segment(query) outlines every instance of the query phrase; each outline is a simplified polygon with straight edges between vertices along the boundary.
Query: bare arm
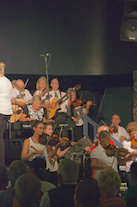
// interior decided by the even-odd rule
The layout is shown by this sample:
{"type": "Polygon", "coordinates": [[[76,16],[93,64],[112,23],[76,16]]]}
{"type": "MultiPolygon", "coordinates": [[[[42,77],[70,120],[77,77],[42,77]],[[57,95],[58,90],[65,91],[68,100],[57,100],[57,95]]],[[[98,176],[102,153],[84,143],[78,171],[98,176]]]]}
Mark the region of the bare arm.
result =
{"type": "Polygon", "coordinates": [[[100,165],[97,163],[98,159],[94,158],[92,158],[91,161],[91,168],[93,168],[97,170],[101,170],[107,168],[113,168],[110,166],[104,165],[100,165]]]}
{"type": "Polygon", "coordinates": [[[28,150],[30,142],[29,139],[25,139],[23,143],[23,145],[21,155],[21,160],[23,161],[27,160],[35,154],[31,153],[28,153],[28,150]]]}
{"type": "Polygon", "coordinates": [[[83,113],[87,115],[88,115],[90,107],[92,103],[92,101],[87,101],[86,108],[83,113]]]}
{"type": "Polygon", "coordinates": [[[26,114],[22,113],[19,119],[19,121],[23,122],[30,121],[34,120],[34,118],[28,118],[26,114]]]}

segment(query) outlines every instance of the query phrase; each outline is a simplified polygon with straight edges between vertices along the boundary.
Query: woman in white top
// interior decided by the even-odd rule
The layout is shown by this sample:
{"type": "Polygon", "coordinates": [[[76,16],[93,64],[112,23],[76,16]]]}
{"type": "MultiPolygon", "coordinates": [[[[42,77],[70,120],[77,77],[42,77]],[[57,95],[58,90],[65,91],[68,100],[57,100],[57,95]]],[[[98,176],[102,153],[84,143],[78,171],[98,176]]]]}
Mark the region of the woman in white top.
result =
{"type": "Polygon", "coordinates": [[[47,149],[46,146],[40,143],[39,140],[40,135],[42,135],[43,134],[44,126],[43,122],[37,120],[32,123],[33,132],[34,130],[33,136],[28,138],[24,140],[23,146],[21,154],[21,160],[23,161],[28,160],[30,161],[37,157],[40,157],[46,160],[46,170],[50,170],[51,165],[49,161],[49,158],[53,158],[56,153],[60,145],[60,143],[58,143],[55,147],[55,149],[51,152],[47,153],[47,149]]]}
{"type": "Polygon", "coordinates": [[[4,133],[6,128],[7,122],[7,121],[12,113],[11,97],[12,91],[12,85],[9,79],[6,77],[4,75],[5,64],[2,62],[0,62],[0,164],[6,165],[5,164],[5,146],[3,138],[4,133]]]}
{"type": "MultiPolygon", "coordinates": [[[[52,161],[50,157],[51,164],[52,163],[50,168],[50,172],[53,172],[50,174],[51,176],[50,182],[57,186],[58,184],[57,169],[58,171],[58,163],[57,159],[63,157],[71,148],[73,146],[77,143],[73,142],[71,142],[70,146],[69,146],[64,150],[62,151],[60,147],[58,149],[56,154],[52,159],[52,161]]],[[[52,136],[53,131],[52,126],[52,124],[50,123],[45,123],[44,132],[45,133],[50,136],[52,136]]],[[[47,146],[47,152],[50,153],[54,150],[56,146],[48,145],[47,146]]],[[[63,142],[60,143],[63,144],[63,142]]]]}

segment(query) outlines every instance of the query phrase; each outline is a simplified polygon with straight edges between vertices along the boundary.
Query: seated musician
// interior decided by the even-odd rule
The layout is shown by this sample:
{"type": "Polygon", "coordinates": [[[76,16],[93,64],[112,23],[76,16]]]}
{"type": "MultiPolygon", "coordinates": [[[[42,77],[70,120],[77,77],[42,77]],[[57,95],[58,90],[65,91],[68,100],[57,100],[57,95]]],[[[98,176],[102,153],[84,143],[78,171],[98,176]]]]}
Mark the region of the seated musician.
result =
{"type": "MultiPolygon", "coordinates": [[[[116,146],[121,147],[122,147],[122,143],[124,140],[128,140],[130,137],[128,133],[127,132],[124,127],[120,126],[119,125],[120,121],[121,122],[120,116],[118,114],[114,114],[113,116],[112,114],[112,120],[111,118],[112,126],[113,126],[115,127],[114,131],[115,132],[111,134],[111,137],[114,142],[116,146]],[[116,132],[115,130],[116,128],[116,132]]],[[[111,129],[111,126],[110,127],[111,129]]]]}
{"type": "Polygon", "coordinates": [[[16,80],[16,82],[15,86],[12,90],[12,102],[13,104],[21,106],[23,109],[25,106],[25,102],[27,102],[31,100],[32,98],[32,96],[28,90],[26,89],[25,88],[24,82],[20,79],[16,80]]]}
{"type": "MultiPolygon", "coordinates": [[[[76,121],[76,128],[74,130],[75,141],[77,141],[83,137],[83,120],[81,115],[82,115],[83,112],[84,114],[88,115],[91,104],[92,106],[92,101],[87,101],[86,106],[86,108],[79,105],[74,108],[73,106],[73,114],[75,117],[72,116],[73,121],[76,121]]],[[[71,88],[70,87],[67,91],[67,92],[71,92],[71,99],[72,105],[73,103],[76,99],[76,93],[75,89],[71,88]]]]}
{"type": "MultiPolygon", "coordinates": [[[[67,148],[62,151],[60,145],[59,147],[56,154],[52,159],[50,157],[49,159],[51,162],[50,172],[51,172],[50,176],[51,176],[50,178],[50,182],[57,186],[58,184],[57,169],[58,171],[58,160],[57,162],[58,158],[59,158],[63,157],[71,148],[73,146],[77,143],[73,142],[69,143],[68,146],[66,142],[66,146],[67,148]]],[[[53,131],[52,126],[52,124],[50,123],[45,123],[44,126],[44,131],[47,135],[52,136],[53,131]]],[[[50,142],[48,146],[47,144],[47,150],[48,154],[53,151],[55,147],[54,143],[51,142],[51,144],[50,142]]],[[[57,141],[59,141],[59,138],[57,138],[57,141]]],[[[55,140],[54,136],[53,137],[55,140]]],[[[55,143],[56,145],[56,142],[55,143]]],[[[62,143],[63,145],[63,142],[62,143]]]]}
{"type": "Polygon", "coordinates": [[[33,96],[38,95],[41,97],[41,102],[40,107],[47,108],[47,107],[54,108],[55,108],[55,105],[53,104],[49,104],[48,101],[47,85],[47,81],[45,77],[43,76],[41,76],[37,81],[36,85],[36,89],[37,89],[34,94],[33,96]]]}
{"type": "Polygon", "coordinates": [[[46,120],[44,116],[44,112],[43,108],[40,107],[41,99],[41,97],[37,95],[33,97],[32,101],[32,105],[26,105],[23,112],[20,117],[19,120],[19,121],[24,122],[29,122],[27,121],[31,122],[33,120],[38,120],[43,121],[45,122],[46,120]]]}
{"type": "MultiPolygon", "coordinates": [[[[53,80],[52,78],[51,85],[50,83],[52,89],[49,93],[50,97],[50,104],[52,104],[56,107],[54,109],[49,107],[50,111],[49,113],[48,111],[49,119],[54,119],[56,122],[61,123],[66,123],[67,119],[66,116],[67,108],[70,107],[70,99],[67,98],[67,94],[65,92],[61,92],[59,89],[59,82],[55,77],[53,80]],[[58,101],[58,103],[56,106],[56,101],[58,101]]],[[[68,134],[67,135],[67,130],[63,130],[63,136],[67,136],[68,134]]],[[[58,135],[58,132],[57,133],[58,135]]]]}

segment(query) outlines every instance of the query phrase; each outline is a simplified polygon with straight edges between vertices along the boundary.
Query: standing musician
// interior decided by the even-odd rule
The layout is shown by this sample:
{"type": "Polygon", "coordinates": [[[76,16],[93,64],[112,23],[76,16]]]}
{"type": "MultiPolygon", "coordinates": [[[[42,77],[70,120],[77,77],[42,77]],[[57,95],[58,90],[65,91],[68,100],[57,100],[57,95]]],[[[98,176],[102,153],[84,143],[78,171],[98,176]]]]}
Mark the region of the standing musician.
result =
{"type": "Polygon", "coordinates": [[[76,100],[76,93],[75,89],[71,88],[70,87],[67,91],[67,93],[70,93],[71,91],[71,106],[70,104],[71,110],[69,111],[72,112],[71,114],[71,116],[72,120],[76,122],[76,128],[74,130],[75,141],[77,141],[83,137],[83,120],[81,115],[83,114],[81,113],[88,115],[91,104],[92,106],[92,101],[87,101],[86,106],[86,108],[79,105],[74,108],[73,106],[72,108],[73,102],[76,100]],[[72,109],[73,107],[73,113],[72,110],[72,109]]]}
{"type": "Polygon", "coordinates": [[[113,116],[112,114],[112,120],[111,118],[112,126],[114,126],[116,130],[116,132],[111,134],[111,137],[114,142],[116,146],[121,147],[122,147],[122,142],[125,140],[129,139],[130,137],[126,130],[123,128],[125,127],[119,126],[119,124],[121,121],[120,116],[118,114],[114,114],[113,116]]]}
{"type": "MultiPolygon", "coordinates": [[[[49,158],[51,161],[51,165],[50,170],[51,174],[49,175],[51,175],[50,182],[57,186],[58,184],[57,169],[58,171],[58,158],[62,158],[71,148],[73,146],[77,143],[73,142],[71,142],[67,148],[62,151],[60,145],[59,147],[56,154],[52,159],[52,160],[49,158]]],[[[45,133],[50,136],[52,136],[53,132],[52,125],[51,123],[45,123],[44,132],[45,133]]],[[[51,144],[50,142],[47,146],[47,152],[49,153],[53,151],[55,147],[56,146],[52,144],[55,144],[51,142],[51,144]]],[[[59,137],[58,136],[57,141],[59,141],[59,137]]],[[[63,144],[63,140],[61,143],[63,144]]],[[[54,135],[53,138],[54,140],[54,135]]]]}
{"type": "Polygon", "coordinates": [[[12,85],[10,81],[7,77],[4,76],[5,64],[2,62],[0,62],[0,164],[6,165],[5,164],[5,146],[3,138],[7,123],[7,121],[12,113],[11,98],[12,89],[12,85]]]}
{"type": "Polygon", "coordinates": [[[32,98],[32,96],[28,90],[26,89],[25,88],[24,82],[20,79],[16,80],[16,83],[15,88],[12,89],[12,102],[13,100],[15,105],[19,105],[20,106],[24,109],[25,105],[25,102],[27,102],[31,100],[32,98]]]}
{"type": "MultiPolygon", "coordinates": [[[[107,153],[106,149],[109,145],[110,141],[110,136],[111,136],[110,132],[106,131],[101,131],[99,135],[99,140],[100,142],[96,148],[92,150],[90,155],[91,159],[91,168],[94,168],[95,170],[94,178],[97,179],[100,172],[102,170],[106,168],[112,168],[116,171],[118,172],[117,165],[117,154],[112,154],[112,156],[109,156],[107,153]]],[[[132,155],[129,153],[121,160],[125,161],[126,159],[126,161],[130,160],[132,155]]],[[[118,161],[122,159],[120,158],[118,158],[118,161]]]]}

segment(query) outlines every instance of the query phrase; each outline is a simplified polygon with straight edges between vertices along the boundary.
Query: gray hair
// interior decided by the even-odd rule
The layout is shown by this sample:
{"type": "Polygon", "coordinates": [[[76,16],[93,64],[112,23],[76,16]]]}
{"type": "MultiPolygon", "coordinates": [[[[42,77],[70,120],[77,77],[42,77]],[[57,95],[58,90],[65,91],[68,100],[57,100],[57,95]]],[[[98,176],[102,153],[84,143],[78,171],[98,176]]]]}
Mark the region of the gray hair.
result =
{"type": "Polygon", "coordinates": [[[35,95],[34,97],[33,95],[33,100],[31,101],[36,102],[41,102],[41,97],[39,95],[35,95]]]}
{"type": "Polygon", "coordinates": [[[107,168],[101,171],[97,180],[98,184],[99,187],[102,195],[110,195],[115,196],[118,192],[120,188],[121,183],[121,179],[119,175],[116,171],[111,168],[107,168]]]}
{"type": "Polygon", "coordinates": [[[41,184],[39,179],[34,175],[30,173],[26,173],[18,178],[15,183],[14,189],[15,189],[14,199],[18,202],[20,206],[25,207],[31,206],[36,206],[37,203],[39,199],[41,188],[41,184]]]}
{"type": "Polygon", "coordinates": [[[73,160],[67,159],[69,158],[65,158],[59,162],[58,173],[60,173],[64,182],[76,182],[78,177],[79,171],[79,167],[78,163],[77,163],[73,160]]]}
{"type": "Polygon", "coordinates": [[[100,139],[100,138],[104,138],[109,137],[111,136],[110,132],[109,132],[105,130],[101,131],[99,134],[99,141],[100,139]]]}
{"type": "Polygon", "coordinates": [[[14,187],[15,182],[18,177],[23,174],[28,173],[28,169],[26,164],[23,162],[19,160],[16,160],[12,162],[9,167],[8,173],[9,177],[9,181],[11,182],[11,186],[14,187]]]}

